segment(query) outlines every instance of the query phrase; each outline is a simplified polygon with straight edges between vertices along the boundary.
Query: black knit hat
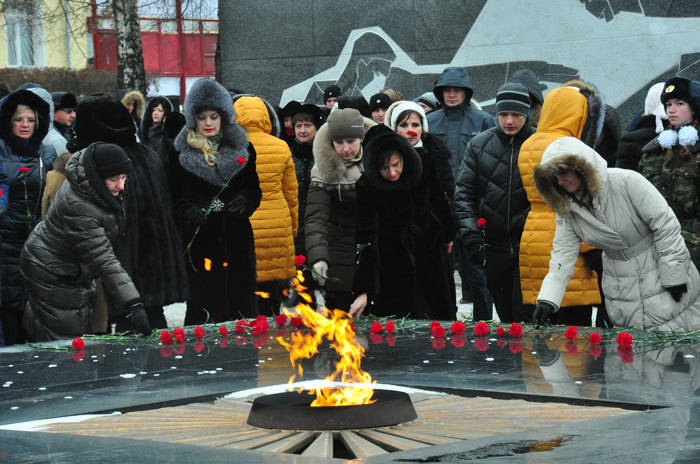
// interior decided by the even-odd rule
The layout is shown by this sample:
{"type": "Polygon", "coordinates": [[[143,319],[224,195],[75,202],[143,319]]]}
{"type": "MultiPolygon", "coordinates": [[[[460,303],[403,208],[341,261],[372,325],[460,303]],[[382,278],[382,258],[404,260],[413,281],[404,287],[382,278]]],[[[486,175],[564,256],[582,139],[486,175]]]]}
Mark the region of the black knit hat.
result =
{"type": "Polygon", "coordinates": [[[132,164],[125,151],[117,145],[106,143],[97,142],[93,144],[94,153],[93,157],[98,175],[104,179],[112,177],[121,174],[126,174],[130,171],[132,164]]]}
{"type": "Polygon", "coordinates": [[[700,116],[700,82],[680,77],[674,77],[665,82],[660,98],[663,105],[670,99],[673,98],[682,100],[688,102],[696,116],[700,116]]]}
{"type": "Polygon", "coordinates": [[[376,110],[381,108],[382,109],[387,110],[392,103],[391,98],[387,95],[383,93],[377,93],[370,98],[369,103],[370,112],[374,112],[376,110]]]}
{"type": "Polygon", "coordinates": [[[522,84],[512,82],[508,82],[499,88],[496,98],[496,109],[498,114],[508,112],[519,114],[527,117],[530,109],[530,99],[528,89],[522,84]]]}
{"type": "Polygon", "coordinates": [[[342,95],[342,92],[340,88],[336,85],[329,85],[324,91],[323,102],[325,103],[330,98],[334,97],[336,98],[342,95]]]}

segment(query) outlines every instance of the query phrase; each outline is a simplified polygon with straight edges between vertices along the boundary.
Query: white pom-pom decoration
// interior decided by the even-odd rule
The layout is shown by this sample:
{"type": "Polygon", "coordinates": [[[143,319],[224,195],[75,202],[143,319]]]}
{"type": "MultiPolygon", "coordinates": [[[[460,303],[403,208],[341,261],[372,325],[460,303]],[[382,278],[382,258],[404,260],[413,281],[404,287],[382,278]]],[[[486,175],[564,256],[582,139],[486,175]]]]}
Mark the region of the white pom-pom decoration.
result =
{"type": "Polygon", "coordinates": [[[665,149],[671,147],[675,145],[678,139],[678,135],[677,135],[676,131],[669,129],[663,131],[659,134],[657,139],[661,147],[665,149]]]}
{"type": "Polygon", "coordinates": [[[678,141],[681,146],[693,146],[697,143],[698,139],[698,132],[696,128],[692,126],[684,126],[679,129],[678,134],[678,141]]]}

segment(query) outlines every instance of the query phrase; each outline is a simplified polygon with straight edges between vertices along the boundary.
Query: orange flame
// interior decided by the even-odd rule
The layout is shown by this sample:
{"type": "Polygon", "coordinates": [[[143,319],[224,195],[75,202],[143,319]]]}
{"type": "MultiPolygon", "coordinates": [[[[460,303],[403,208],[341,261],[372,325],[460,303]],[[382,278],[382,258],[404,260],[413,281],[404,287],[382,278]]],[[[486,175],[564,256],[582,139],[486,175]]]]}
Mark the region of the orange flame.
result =
{"type": "Polygon", "coordinates": [[[254,294],[264,299],[270,298],[270,294],[269,292],[259,291],[255,291],[254,294]]]}
{"type": "MultiPolygon", "coordinates": [[[[368,388],[356,387],[330,388],[321,388],[310,390],[309,394],[317,396],[310,406],[342,406],[368,404],[375,402],[372,398],[374,391],[369,385],[376,383],[369,374],[361,369],[361,361],[364,354],[364,348],[356,342],[350,315],[343,310],[322,308],[321,312],[317,312],[305,303],[299,303],[294,309],[282,308],[285,314],[291,317],[297,315],[303,319],[305,325],[311,332],[292,332],[289,344],[281,336],[276,339],[290,354],[290,361],[296,372],[289,380],[290,384],[303,375],[303,369],[300,363],[300,359],[309,359],[318,353],[318,347],[325,337],[341,358],[335,364],[336,370],[323,380],[368,384],[368,388]]],[[[294,283],[299,296],[306,302],[312,301],[310,295],[302,292],[307,288],[302,285],[303,280],[302,271],[298,270],[294,283]]]]}

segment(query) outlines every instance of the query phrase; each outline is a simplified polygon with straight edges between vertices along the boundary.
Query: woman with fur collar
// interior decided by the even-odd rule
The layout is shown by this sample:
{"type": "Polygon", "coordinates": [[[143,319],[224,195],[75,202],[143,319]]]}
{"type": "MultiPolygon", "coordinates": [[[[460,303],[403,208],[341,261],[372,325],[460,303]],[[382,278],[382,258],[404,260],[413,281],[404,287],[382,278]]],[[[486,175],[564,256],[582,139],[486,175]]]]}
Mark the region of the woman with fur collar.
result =
{"type": "Polygon", "coordinates": [[[642,157],[639,165],[641,173],[658,188],[673,210],[681,225],[682,234],[696,268],[700,268],[700,201],[698,196],[700,192],[700,178],[698,174],[700,167],[700,141],[698,135],[698,118],[700,114],[700,82],[678,77],[674,77],[665,83],[660,98],[668,117],[669,128],[661,132],[657,137],[642,148],[642,157]]]}
{"type": "Polygon", "coordinates": [[[357,109],[334,109],[314,138],[313,149],[315,164],[312,169],[305,216],[305,239],[308,263],[313,266],[313,277],[320,286],[325,287],[326,306],[348,311],[353,300],[352,288],[355,271],[355,244],[357,205],[356,183],[362,173],[362,139],[369,128],[376,124],[372,121],[362,116],[357,109]]]}
{"type": "Polygon", "coordinates": [[[692,262],[682,236],[679,222],[661,194],[636,171],[607,167],[606,160],[575,137],[563,137],[551,143],[544,152],[541,162],[534,170],[534,181],[539,194],[557,214],[555,234],[549,268],[537,298],[536,322],[541,323],[558,310],[566,292],[567,285],[573,274],[581,240],[603,250],[603,285],[609,317],[616,327],[633,327],[658,331],[692,331],[700,328],[700,275],[692,262]]]}
{"type": "MultiPolygon", "coordinates": [[[[401,317],[407,316],[437,320],[454,320],[456,316],[455,298],[450,286],[448,258],[455,231],[455,224],[447,196],[440,189],[434,160],[426,152],[418,153],[410,142],[419,136],[408,138],[381,125],[370,129],[367,134],[363,160],[364,172],[357,183],[358,209],[358,221],[356,238],[358,253],[358,268],[355,276],[354,293],[359,295],[351,307],[351,314],[359,316],[364,312],[369,296],[374,302],[370,310],[373,314],[383,316],[395,315],[401,317]]],[[[404,109],[399,112],[409,111],[420,117],[423,109],[413,102],[405,102],[404,109]]],[[[398,118],[390,122],[395,126],[398,118]]]]}
{"type": "Polygon", "coordinates": [[[7,208],[0,216],[0,274],[2,278],[0,315],[6,344],[25,343],[26,333],[22,326],[22,319],[26,301],[24,283],[20,271],[20,254],[24,243],[31,231],[41,218],[41,195],[45,184],[47,171],[52,169],[56,156],[55,150],[49,145],[41,144],[50,128],[50,104],[32,90],[22,89],[8,95],[0,101],[0,154],[1,170],[6,177],[7,182],[0,181],[6,201],[7,208]]]}
{"type": "MultiPolygon", "coordinates": [[[[519,256],[522,299],[526,308],[534,308],[543,279],[547,273],[547,263],[550,256],[555,230],[555,214],[537,192],[533,177],[534,169],[540,162],[544,151],[550,143],[561,137],[572,136],[582,140],[587,146],[593,146],[601,132],[604,119],[604,106],[601,98],[594,88],[580,81],[570,81],[565,86],[550,91],[545,98],[536,132],[522,144],[518,159],[518,165],[524,189],[531,206],[521,238],[519,256]]],[[[561,305],[562,310],[557,313],[557,323],[591,326],[592,306],[601,302],[597,276],[586,264],[584,254],[595,249],[584,243],[581,247],[581,255],[576,263],[573,276],[561,305]]]]}
{"type": "Polygon", "coordinates": [[[260,204],[261,194],[256,167],[256,154],[243,128],[235,122],[235,115],[231,94],[213,79],[203,78],[195,82],[188,93],[184,107],[186,125],[175,139],[174,147],[177,152],[172,162],[170,179],[174,200],[175,214],[184,243],[183,250],[187,255],[190,287],[185,320],[187,325],[231,320],[235,318],[255,316],[256,257],[250,217],[260,204]]]}

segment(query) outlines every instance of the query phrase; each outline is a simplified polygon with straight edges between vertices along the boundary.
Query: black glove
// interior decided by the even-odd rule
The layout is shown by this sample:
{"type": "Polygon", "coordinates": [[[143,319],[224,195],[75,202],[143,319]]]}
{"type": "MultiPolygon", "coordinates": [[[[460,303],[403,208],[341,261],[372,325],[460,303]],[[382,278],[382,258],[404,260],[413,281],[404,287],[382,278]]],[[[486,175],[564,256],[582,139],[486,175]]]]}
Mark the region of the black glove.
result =
{"type": "Polygon", "coordinates": [[[550,322],[551,322],[552,317],[557,310],[555,306],[549,302],[543,301],[538,301],[535,308],[533,315],[533,322],[537,328],[550,322]]]}
{"type": "Polygon", "coordinates": [[[534,346],[539,365],[542,366],[551,366],[558,360],[560,356],[559,352],[555,350],[551,350],[548,346],[544,337],[536,336],[534,340],[534,346]]]}
{"type": "Polygon", "coordinates": [[[682,294],[687,292],[687,288],[686,284],[683,284],[679,285],[665,288],[671,295],[674,300],[674,301],[678,302],[682,299],[682,294]]]}
{"type": "Polygon", "coordinates": [[[594,249],[580,254],[583,258],[585,265],[590,269],[595,271],[600,274],[602,271],[602,250],[598,249],[594,249]]]}
{"type": "Polygon", "coordinates": [[[232,214],[242,215],[245,213],[246,205],[246,199],[244,195],[240,194],[235,196],[226,204],[226,211],[232,214]]]}
{"type": "Polygon", "coordinates": [[[151,328],[143,303],[138,302],[132,305],[129,309],[126,317],[130,324],[133,331],[145,335],[151,335],[151,328]]]}

